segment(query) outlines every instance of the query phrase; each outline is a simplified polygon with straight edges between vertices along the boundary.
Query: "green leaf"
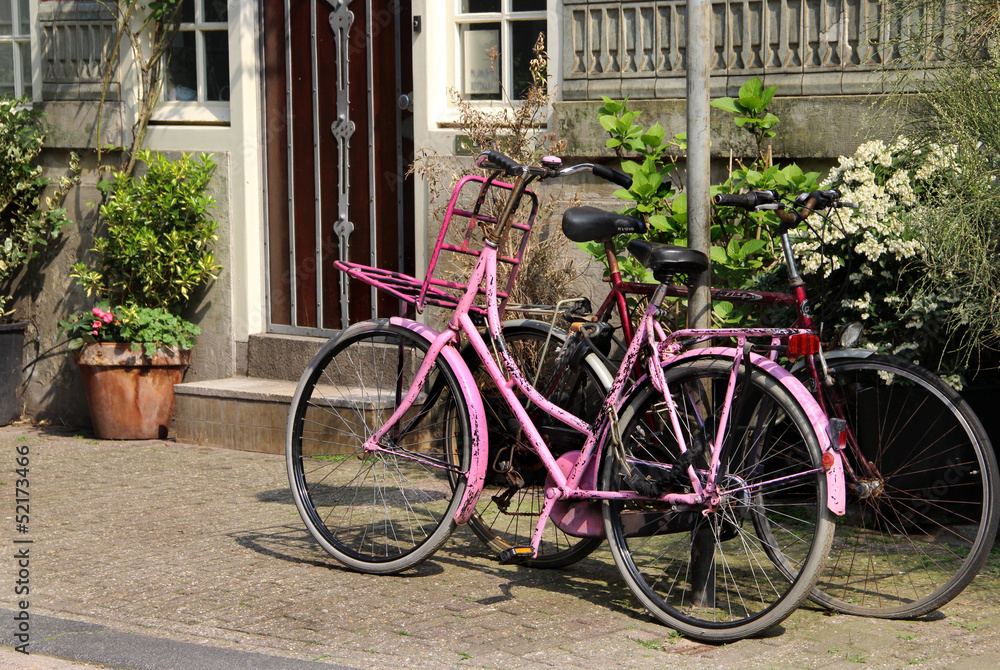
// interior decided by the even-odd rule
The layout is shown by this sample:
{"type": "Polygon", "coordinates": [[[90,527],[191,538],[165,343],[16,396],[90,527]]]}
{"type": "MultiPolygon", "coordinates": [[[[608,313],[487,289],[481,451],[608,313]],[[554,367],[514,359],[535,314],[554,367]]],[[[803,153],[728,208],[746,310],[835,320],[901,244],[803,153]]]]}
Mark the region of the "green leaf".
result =
{"type": "Polygon", "coordinates": [[[744,258],[748,257],[753,254],[754,254],[767,247],[767,241],[760,239],[749,239],[742,246],[741,253],[744,258]]]}
{"type": "Polygon", "coordinates": [[[778,87],[776,86],[771,86],[766,89],[762,92],[761,99],[762,102],[761,107],[762,109],[767,107],[770,103],[774,96],[777,91],[778,87]]]}
{"type": "Polygon", "coordinates": [[[734,306],[733,304],[727,301],[721,301],[713,303],[713,312],[721,318],[725,320],[732,314],[734,306]]]}
{"type": "MultiPolygon", "coordinates": [[[[747,109],[745,108],[732,98],[728,97],[723,97],[710,102],[710,106],[735,114],[741,114],[746,113],[747,109]]],[[[685,134],[685,142],[686,140],[686,132],[685,134]]]]}
{"type": "Polygon", "coordinates": [[[743,84],[739,91],[739,103],[748,110],[756,112],[763,108],[762,83],[759,77],[755,76],[743,84]]]}
{"type": "Polygon", "coordinates": [[[607,131],[613,133],[617,131],[619,123],[619,119],[614,116],[607,115],[599,117],[599,124],[607,131]]]}
{"type": "Polygon", "coordinates": [[[671,206],[675,214],[686,214],[688,209],[687,197],[686,193],[683,192],[676,195],[672,201],[671,206]]]}
{"type": "Polygon", "coordinates": [[[717,246],[712,246],[710,249],[710,258],[713,263],[726,264],[729,259],[725,248],[717,246]]]}
{"type": "Polygon", "coordinates": [[[628,174],[634,178],[642,169],[642,166],[636,162],[631,160],[624,160],[621,164],[622,171],[628,174]]]}
{"type": "Polygon", "coordinates": [[[649,226],[660,231],[672,231],[673,228],[665,215],[653,215],[649,217],[648,222],[649,226]]]}
{"type": "Polygon", "coordinates": [[[665,130],[657,121],[640,139],[649,147],[656,148],[662,144],[665,137],[665,130]]]}
{"type": "Polygon", "coordinates": [[[738,239],[732,238],[726,248],[727,255],[730,260],[740,261],[743,259],[742,248],[738,239]]]}

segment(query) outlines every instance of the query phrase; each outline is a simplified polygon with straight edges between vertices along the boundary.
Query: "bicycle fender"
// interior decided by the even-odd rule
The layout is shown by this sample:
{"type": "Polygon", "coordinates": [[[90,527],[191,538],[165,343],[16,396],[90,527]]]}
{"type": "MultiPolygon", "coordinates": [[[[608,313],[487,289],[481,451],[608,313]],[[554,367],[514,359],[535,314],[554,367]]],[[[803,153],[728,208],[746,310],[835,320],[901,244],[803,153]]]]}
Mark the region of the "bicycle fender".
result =
{"type": "MultiPolygon", "coordinates": [[[[840,349],[824,352],[822,357],[828,362],[842,360],[851,360],[864,359],[876,354],[877,352],[868,349],[860,348],[852,348],[848,349],[840,349]]],[[[793,374],[801,370],[805,367],[804,359],[800,358],[790,369],[793,374]]]]}
{"type": "MultiPolygon", "coordinates": [[[[835,515],[842,516],[846,511],[846,483],[842,458],[837,446],[831,443],[828,418],[815,399],[794,375],[766,357],[750,352],[751,363],[773,377],[787,389],[800,404],[805,411],[819,442],[823,455],[830,454],[833,459],[833,464],[825,470],[828,488],[827,497],[827,506],[835,515]]],[[[729,359],[733,359],[733,348],[710,347],[688,351],[669,361],[667,366],[686,359],[707,356],[723,357],[729,359]]]]}
{"type": "MultiPolygon", "coordinates": [[[[466,483],[455,519],[458,524],[465,524],[473,514],[484,484],[488,457],[488,436],[485,411],[480,391],[466,363],[459,352],[452,346],[445,346],[440,354],[453,370],[468,405],[471,433],[471,449],[469,469],[466,473],[466,483]]],[[[438,336],[439,332],[422,323],[399,317],[392,317],[388,320],[394,325],[405,328],[430,343],[438,336]]]]}

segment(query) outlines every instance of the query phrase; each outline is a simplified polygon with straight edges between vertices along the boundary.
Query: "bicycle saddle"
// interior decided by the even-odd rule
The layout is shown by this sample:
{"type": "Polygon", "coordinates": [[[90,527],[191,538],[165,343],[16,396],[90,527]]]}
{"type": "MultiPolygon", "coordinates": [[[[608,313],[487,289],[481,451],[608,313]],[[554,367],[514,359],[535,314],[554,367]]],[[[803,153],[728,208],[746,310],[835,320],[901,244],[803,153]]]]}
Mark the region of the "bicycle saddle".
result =
{"type": "Polygon", "coordinates": [[[652,270],[655,278],[658,280],[678,274],[697,275],[708,269],[709,261],[705,254],[699,251],[685,247],[650,242],[646,240],[637,239],[628,243],[628,250],[643,266],[652,270]]]}
{"type": "Polygon", "coordinates": [[[567,238],[575,242],[605,241],[618,234],[641,234],[646,232],[646,224],[641,219],[588,206],[568,208],[563,214],[562,229],[567,238]]]}

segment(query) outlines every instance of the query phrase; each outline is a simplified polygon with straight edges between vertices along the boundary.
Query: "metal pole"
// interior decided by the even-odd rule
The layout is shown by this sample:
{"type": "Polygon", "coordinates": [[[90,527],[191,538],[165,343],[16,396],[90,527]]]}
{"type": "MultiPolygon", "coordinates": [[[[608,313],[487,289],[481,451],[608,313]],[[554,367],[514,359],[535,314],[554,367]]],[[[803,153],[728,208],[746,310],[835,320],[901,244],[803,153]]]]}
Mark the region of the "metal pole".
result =
{"type": "MultiPolygon", "coordinates": [[[[688,246],[709,255],[710,247],[710,122],[711,0],[688,0],[686,25],[687,51],[686,76],[687,111],[687,162],[688,246]]],[[[696,606],[714,608],[716,574],[714,558],[714,536],[709,526],[703,525],[692,532],[691,563],[693,569],[691,579],[692,597],[696,606]]],[[[692,283],[688,307],[688,326],[694,328],[707,328],[711,326],[710,270],[692,283]]]]}
{"type": "MultiPolygon", "coordinates": [[[[686,86],[687,102],[687,189],[688,211],[688,246],[709,255],[710,249],[710,122],[711,21],[712,13],[711,0],[689,0],[687,4],[686,34],[687,40],[686,86]]],[[[693,283],[689,306],[688,327],[709,328],[711,323],[710,274],[706,273],[693,283]]]]}

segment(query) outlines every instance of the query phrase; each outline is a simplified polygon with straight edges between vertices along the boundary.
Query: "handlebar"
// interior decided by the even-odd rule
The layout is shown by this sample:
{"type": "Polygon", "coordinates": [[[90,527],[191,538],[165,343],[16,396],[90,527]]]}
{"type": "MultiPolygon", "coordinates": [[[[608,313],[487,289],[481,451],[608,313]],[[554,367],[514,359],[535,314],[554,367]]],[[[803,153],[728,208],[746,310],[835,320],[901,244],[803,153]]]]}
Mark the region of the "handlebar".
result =
{"type": "Polygon", "coordinates": [[[602,178],[626,189],[632,188],[632,178],[628,175],[602,165],[597,164],[585,163],[562,168],[559,158],[549,157],[542,159],[543,166],[530,166],[521,164],[500,152],[494,151],[481,152],[476,161],[477,167],[501,171],[508,176],[516,176],[522,174],[526,174],[542,178],[556,178],[570,175],[583,171],[589,171],[602,178]]]}
{"type": "MultiPolygon", "coordinates": [[[[770,210],[786,208],[779,193],[773,190],[764,190],[741,194],[718,194],[712,198],[715,205],[722,206],[728,206],[759,210],[766,209],[770,210]]],[[[799,194],[794,200],[793,206],[802,209],[807,209],[811,212],[827,208],[837,208],[846,207],[857,208],[858,204],[838,201],[842,194],[838,189],[828,189],[799,194]]]]}
{"type": "Polygon", "coordinates": [[[747,209],[754,209],[760,206],[775,203],[777,202],[780,196],[776,191],[770,190],[756,191],[745,194],[717,194],[713,199],[714,204],[721,206],[728,206],[741,207],[747,209]]]}
{"type": "Polygon", "coordinates": [[[791,206],[782,203],[780,194],[774,190],[755,191],[745,194],[717,194],[712,201],[719,206],[731,206],[758,211],[773,210],[781,222],[777,233],[782,236],[790,229],[795,227],[813,212],[828,208],[859,208],[856,203],[838,201],[843,194],[837,189],[827,189],[798,194],[791,206]]]}
{"type": "Polygon", "coordinates": [[[593,165],[592,170],[594,174],[620,186],[626,189],[630,189],[632,185],[632,177],[602,165],[593,165]]]}

